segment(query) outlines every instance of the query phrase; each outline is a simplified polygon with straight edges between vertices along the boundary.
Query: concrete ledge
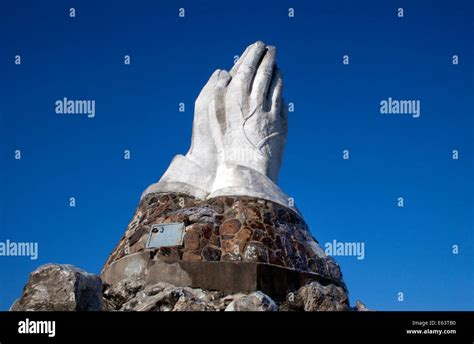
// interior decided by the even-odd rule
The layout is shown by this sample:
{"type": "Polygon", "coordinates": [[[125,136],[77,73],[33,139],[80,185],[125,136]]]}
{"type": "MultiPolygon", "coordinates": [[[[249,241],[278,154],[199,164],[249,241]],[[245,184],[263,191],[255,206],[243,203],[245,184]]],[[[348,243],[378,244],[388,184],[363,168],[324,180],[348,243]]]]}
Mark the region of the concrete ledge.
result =
{"type": "Polygon", "coordinates": [[[182,287],[189,287],[223,291],[227,293],[235,293],[239,292],[248,293],[259,290],[276,299],[281,299],[285,297],[288,291],[295,290],[307,283],[316,280],[324,285],[333,284],[346,289],[345,285],[341,285],[338,281],[329,279],[315,273],[304,272],[264,263],[252,262],[194,262],[178,260],[172,261],[166,261],[152,258],[153,254],[149,251],[143,251],[126,256],[114,262],[101,273],[102,281],[108,284],[115,284],[125,278],[136,277],[142,278],[148,284],[155,284],[159,282],[165,282],[182,287]]]}

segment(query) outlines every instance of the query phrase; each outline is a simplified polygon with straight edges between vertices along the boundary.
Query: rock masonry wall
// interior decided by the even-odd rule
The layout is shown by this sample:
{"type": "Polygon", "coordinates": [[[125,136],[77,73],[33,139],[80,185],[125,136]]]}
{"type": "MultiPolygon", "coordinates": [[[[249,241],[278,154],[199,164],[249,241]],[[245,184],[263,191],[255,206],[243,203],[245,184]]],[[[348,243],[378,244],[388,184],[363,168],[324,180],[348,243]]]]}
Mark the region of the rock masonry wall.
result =
{"type": "Polygon", "coordinates": [[[200,200],[183,194],[171,193],[156,193],[148,195],[142,199],[122,238],[105,263],[104,268],[126,255],[144,250],[152,224],[177,222],[184,223],[186,227],[183,246],[167,247],[151,250],[151,257],[171,261],[181,260],[188,261],[241,261],[266,263],[307,272],[314,272],[343,284],[342,277],[339,267],[333,259],[325,254],[309,231],[307,224],[296,212],[270,201],[249,197],[218,197],[208,200],[200,200]]]}

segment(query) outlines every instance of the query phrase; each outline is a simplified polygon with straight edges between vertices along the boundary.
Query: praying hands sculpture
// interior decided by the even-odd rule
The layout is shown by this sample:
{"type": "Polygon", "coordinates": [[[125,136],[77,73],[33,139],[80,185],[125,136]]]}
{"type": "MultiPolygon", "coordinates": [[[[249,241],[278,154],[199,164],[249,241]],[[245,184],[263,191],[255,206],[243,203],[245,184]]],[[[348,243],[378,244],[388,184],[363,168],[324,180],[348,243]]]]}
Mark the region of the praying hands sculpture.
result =
{"type": "Polygon", "coordinates": [[[278,174],[282,159],[287,130],[287,112],[282,100],[282,76],[276,65],[275,47],[266,45],[259,41],[249,46],[230,71],[216,70],[202,90],[196,101],[191,146],[187,154],[175,156],[167,170],[157,184],[152,184],[144,191],[142,198],[149,193],[162,192],[181,192],[201,199],[221,196],[248,196],[266,199],[289,207],[288,198],[278,187],[278,174]]]}

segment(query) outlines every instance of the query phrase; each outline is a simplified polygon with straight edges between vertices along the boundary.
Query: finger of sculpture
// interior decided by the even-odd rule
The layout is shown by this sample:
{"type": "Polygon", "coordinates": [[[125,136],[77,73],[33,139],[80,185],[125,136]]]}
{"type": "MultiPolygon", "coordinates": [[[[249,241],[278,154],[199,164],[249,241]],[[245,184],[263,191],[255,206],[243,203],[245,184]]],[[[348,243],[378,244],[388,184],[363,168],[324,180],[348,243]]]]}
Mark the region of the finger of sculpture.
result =
{"type": "Polygon", "coordinates": [[[265,43],[258,41],[252,45],[240,64],[239,67],[234,76],[232,82],[237,85],[243,88],[243,91],[248,93],[260,60],[265,51],[265,43]]]}
{"type": "MultiPolygon", "coordinates": [[[[220,71],[221,73],[220,69],[216,69],[213,73],[205,85],[201,90],[195,102],[195,111],[207,106],[208,104],[205,99],[208,99],[209,95],[214,89],[219,77],[220,71]]],[[[193,128],[194,130],[194,125],[193,128]]]]}
{"type": "Polygon", "coordinates": [[[238,60],[237,60],[232,68],[229,73],[232,76],[230,77],[234,77],[240,66],[242,62],[245,58],[252,45],[251,45],[247,47],[238,60]]]}
{"type": "Polygon", "coordinates": [[[224,70],[219,70],[218,79],[216,84],[215,87],[219,89],[224,89],[228,84],[232,78],[228,72],[224,70]]]}
{"type": "Polygon", "coordinates": [[[218,80],[215,86],[214,94],[213,99],[209,105],[208,117],[209,125],[211,129],[211,135],[218,150],[222,148],[222,137],[226,130],[225,103],[224,99],[225,99],[226,88],[231,79],[230,75],[227,71],[223,70],[220,72],[218,80]]]}
{"type": "Polygon", "coordinates": [[[209,103],[209,117],[208,117],[211,130],[211,135],[216,147],[218,154],[222,154],[223,146],[224,148],[224,144],[225,122],[224,124],[224,128],[222,128],[222,124],[219,121],[219,113],[225,112],[225,105],[222,100],[223,96],[221,97],[216,97],[210,105],[209,103]]]}
{"type": "Polygon", "coordinates": [[[206,84],[201,91],[195,103],[195,107],[192,131],[191,144],[186,156],[202,167],[206,168],[215,163],[215,159],[210,158],[215,155],[215,146],[211,140],[209,140],[209,134],[210,130],[208,124],[208,119],[207,108],[211,99],[213,99],[216,86],[219,80],[221,72],[218,68],[211,76],[206,84]]]}
{"type": "Polygon", "coordinates": [[[280,114],[282,103],[282,97],[283,81],[281,73],[279,69],[275,67],[270,88],[268,94],[269,99],[271,104],[271,110],[270,108],[271,113],[276,114],[280,114]]]}
{"type": "Polygon", "coordinates": [[[276,49],[272,46],[268,46],[266,49],[265,54],[260,64],[256,73],[252,88],[251,95],[251,108],[258,106],[263,106],[263,103],[266,98],[267,92],[272,79],[276,57],[276,49]]]}

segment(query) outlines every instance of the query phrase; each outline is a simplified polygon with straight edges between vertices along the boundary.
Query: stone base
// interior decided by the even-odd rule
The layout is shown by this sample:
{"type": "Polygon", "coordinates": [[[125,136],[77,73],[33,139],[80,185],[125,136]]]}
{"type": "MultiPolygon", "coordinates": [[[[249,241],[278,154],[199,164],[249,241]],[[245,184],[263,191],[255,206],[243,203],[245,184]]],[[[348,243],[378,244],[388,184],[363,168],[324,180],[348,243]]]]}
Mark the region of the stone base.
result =
{"type": "Polygon", "coordinates": [[[313,281],[317,281],[323,285],[332,284],[341,287],[347,291],[345,285],[339,281],[322,276],[316,273],[304,272],[259,262],[206,262],[202,261],[196,262],[179,260],[173,262],[150,258],[154,251],[149,250],[128,255],[114,262],[102,272],[102,279],[106,284],[114,285],[122,280],[130,278],[141,278],[148,286],[161,282],[166,282],[178,287],[189,287],[220,291],[230,294],[235,293],[250,293],[256,291],[261,291],[277,300],[283,300],[287,294],[313,281]]]}
{"type": "Polygon", "coordinates": [[[128,277],[139,276],[149,284],[167,282],[176,286],[184,286],[229,292],[249,292],[260,290],[274,297],[278,297],[290,290],[295,290],[310,280],[317,280],[322,283],[345,287],[339,267],[332,257],[326,255],[312,235],[303,218],[293,210],[267,200],[243,196],[235,197],[228,196],[202,200],[181,194],[171,193],[147,194],[141,201],[125,233],[107,260],[102,270],[102,279],[109,284],[115,284],[128,277]],[[156,248],[147,248],[146,244],[152,225],[161,223],[184,223],[185,232],[182,245],[156,248]]]}

